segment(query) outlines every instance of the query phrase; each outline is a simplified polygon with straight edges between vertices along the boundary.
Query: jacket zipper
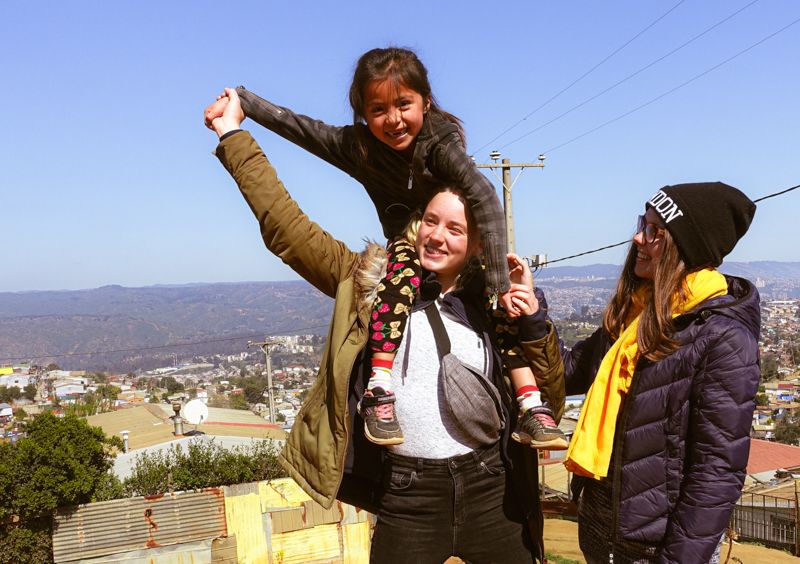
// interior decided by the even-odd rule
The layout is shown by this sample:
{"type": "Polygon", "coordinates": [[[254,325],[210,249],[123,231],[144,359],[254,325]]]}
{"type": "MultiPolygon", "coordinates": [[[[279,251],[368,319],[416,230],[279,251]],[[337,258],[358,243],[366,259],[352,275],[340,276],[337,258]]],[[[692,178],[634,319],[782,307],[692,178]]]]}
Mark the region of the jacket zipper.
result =
{"type": "Polygon", "coordinates": [[[410,165],[410,173],[408,181],[408,187],[407,185],[408,190],[411,190],[412,189],[413,181],[413,167],[414,166],[410,165]]]}
{"type": "Polygon", "coordinates": [[[614,546],[619,537],[619,514],[621,475],[621,463],[625,432],[625,427],[629,418],[633,407],[635,391],[641,374],[641,370],[637,365],[628,392],[625,398],[625,405],[622,413],[617,423],[616,430],[618,434],[615,438],[613,449],[616,453],[614,457],[614,472],[612,486],[612,501],[613,521],[612,526],[613,530],[611,550],[609,563],[613,564],[613,558],[614,546]]]}

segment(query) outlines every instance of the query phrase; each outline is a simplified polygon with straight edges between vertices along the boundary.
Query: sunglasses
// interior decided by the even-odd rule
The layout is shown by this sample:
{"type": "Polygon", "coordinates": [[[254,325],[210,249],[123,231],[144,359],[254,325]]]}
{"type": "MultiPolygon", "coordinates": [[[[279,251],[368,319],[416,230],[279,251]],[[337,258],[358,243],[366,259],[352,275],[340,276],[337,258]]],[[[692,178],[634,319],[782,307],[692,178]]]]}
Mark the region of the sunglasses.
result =
{"type": "Polygon", "coordinates": [[[659,235],[663,235],[666,230],[659,228],[653,224],[647,222],[644,215],[638,216],[636,234],[643,233],[643,238],[646,244],[652,244],[659,235]]]}

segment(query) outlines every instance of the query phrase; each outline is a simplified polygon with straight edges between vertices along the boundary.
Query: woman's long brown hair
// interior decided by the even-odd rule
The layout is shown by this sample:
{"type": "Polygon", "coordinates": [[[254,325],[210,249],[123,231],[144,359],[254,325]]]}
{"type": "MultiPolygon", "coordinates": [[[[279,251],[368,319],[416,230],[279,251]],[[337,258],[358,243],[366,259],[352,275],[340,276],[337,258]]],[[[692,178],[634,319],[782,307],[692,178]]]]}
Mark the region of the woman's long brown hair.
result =
{"type": "Polygon", "coordinates": [[[674,332],[673,315],[675,296],[681,301],[686,299],[686,277],[691,271],[687,269],[669,232],[664,232],[663,252],[655,264],[653,280],[644,279],[635,275],[634,270],[638,248],[637,244],[632,241],[617,287],[616,292],[606,308],[603,319],[603,329],[609,339],[613,342],[618,339],[633,304],[633,294],[641,284],[649,286],[637,333],[637,342],[641,355],[650,360],[656,361],[667,357],[679,348],[679,342],[671,338],[674,332]]]}

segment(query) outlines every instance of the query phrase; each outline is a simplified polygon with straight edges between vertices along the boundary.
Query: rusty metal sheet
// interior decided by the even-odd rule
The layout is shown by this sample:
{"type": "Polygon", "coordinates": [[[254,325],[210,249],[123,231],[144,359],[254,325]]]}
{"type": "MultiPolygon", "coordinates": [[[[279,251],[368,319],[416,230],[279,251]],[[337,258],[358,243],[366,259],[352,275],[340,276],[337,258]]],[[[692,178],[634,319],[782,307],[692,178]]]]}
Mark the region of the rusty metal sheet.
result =
{"type": "Polygon", "coordinates": [[[285,508],[268,510],[269,519],[267,523],[268,530],[273,534],[288,532],[306,528],[305,519],[305,510],[302,508],[285,508]]]}
{"type": "Polygon", "coordinates": [[[369,564],[369,557],[371,538],[371,525],[367,522],[361,522],[359,523],[342,525],[343,553],[343,564],[369,564]]]}
{"type": "Polygon", "coordinates": [[[236,535],[240,564],[337,563],[360,564],[368,562],[371,522],[369,513],[338,502],[327,510],[315,502],[290,478],[224,488],[228,535],[236,535]]]}
{"type": "MultiPolygon", "coordinates": [[[[69,564],[208,564],[217,564],[212,555],[212,539],[149,549],[121,552],[116,554],[73,561],[69,564]]],[[[236,564],[236,560],[228,561],[236,564]]]]}
{"type": "Polygon", "coordinates": [[[57,564],[95,557],[227,536],[227,528],[223,490],[217,488],[208,488],[197,492],[183,492],[154,496],[133,498],[76,506],[60,510],[55,516],[55,530],[53,536],[54,559],[57,564]]]}
{"type": "Polygon", "coordinates": [[[302,564],[320,561],[327,563],[341,563],[343,559],[340,548],[339,525],[321,525],[317,527],[279,534],[272,534],[273,564],[302,564]]]}
{"type": "Polygon", "coordinates": [[[342,514],[341,522],[345,525],[350,524],[354,524],[369,521],[371,514],[364,510],[361,510],[351,505],[345,504],[341,502],[336,502],[338,505],[342,514]]]}
{"type": "Polygon", "coordinates": [[[211,560],[212,564],[238,564],[238,554],[235,534],[226,538],[214,539],[213,541],[211,551],[211,560]]]}
{"type": "Polygon", "coordinates": [[[313,501],[305,501],[299,507],[287,508],[267,508],[266,512],[271,516],[271,522],[268,530],[273,534],[288,532],[316,526],[341,522],[343,517],[341,508],[338,503],[333,504],[331,508],[326,510],[320,505],[313,501]]]}
{"type": "Polygon", "coordinates": [[[225,509],[228,534],[236,536],[237,548],[240,564],[272,564],[270,550],[268,528],[265,523],[266,515],[262,514],[260,499],[257,493],[243,493],[248,490],[239,489],[240,495],[233,495],[233,488],[225,486],[225,509]]]}

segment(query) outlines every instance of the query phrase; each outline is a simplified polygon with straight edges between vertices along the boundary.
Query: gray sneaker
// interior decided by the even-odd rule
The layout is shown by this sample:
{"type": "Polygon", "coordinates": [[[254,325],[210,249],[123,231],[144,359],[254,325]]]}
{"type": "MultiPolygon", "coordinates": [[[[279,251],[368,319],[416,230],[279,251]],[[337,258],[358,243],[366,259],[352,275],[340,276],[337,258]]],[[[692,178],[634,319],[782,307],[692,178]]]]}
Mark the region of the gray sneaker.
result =
{"type": "Polygon", "coordinates": [[[404,436],[394,412],[394,406],[396,399],[394,393],[386,392],[383,388],[378,387],[366,391],[357,406],[358,412],[365,420],[365,435],[371,442],[381,445],[396,445],[404,442],[404,436]]]}
{"type": "Polygon", "coordinates": [[[530,445],[533,449],[550,450],[564,450],[568,448],[569,444],[564,434],[554,422],[554,415],[551,409],[546,405],[529,409],[521,414],[512,435],[513,439],[521,443],[530,445]]]}

